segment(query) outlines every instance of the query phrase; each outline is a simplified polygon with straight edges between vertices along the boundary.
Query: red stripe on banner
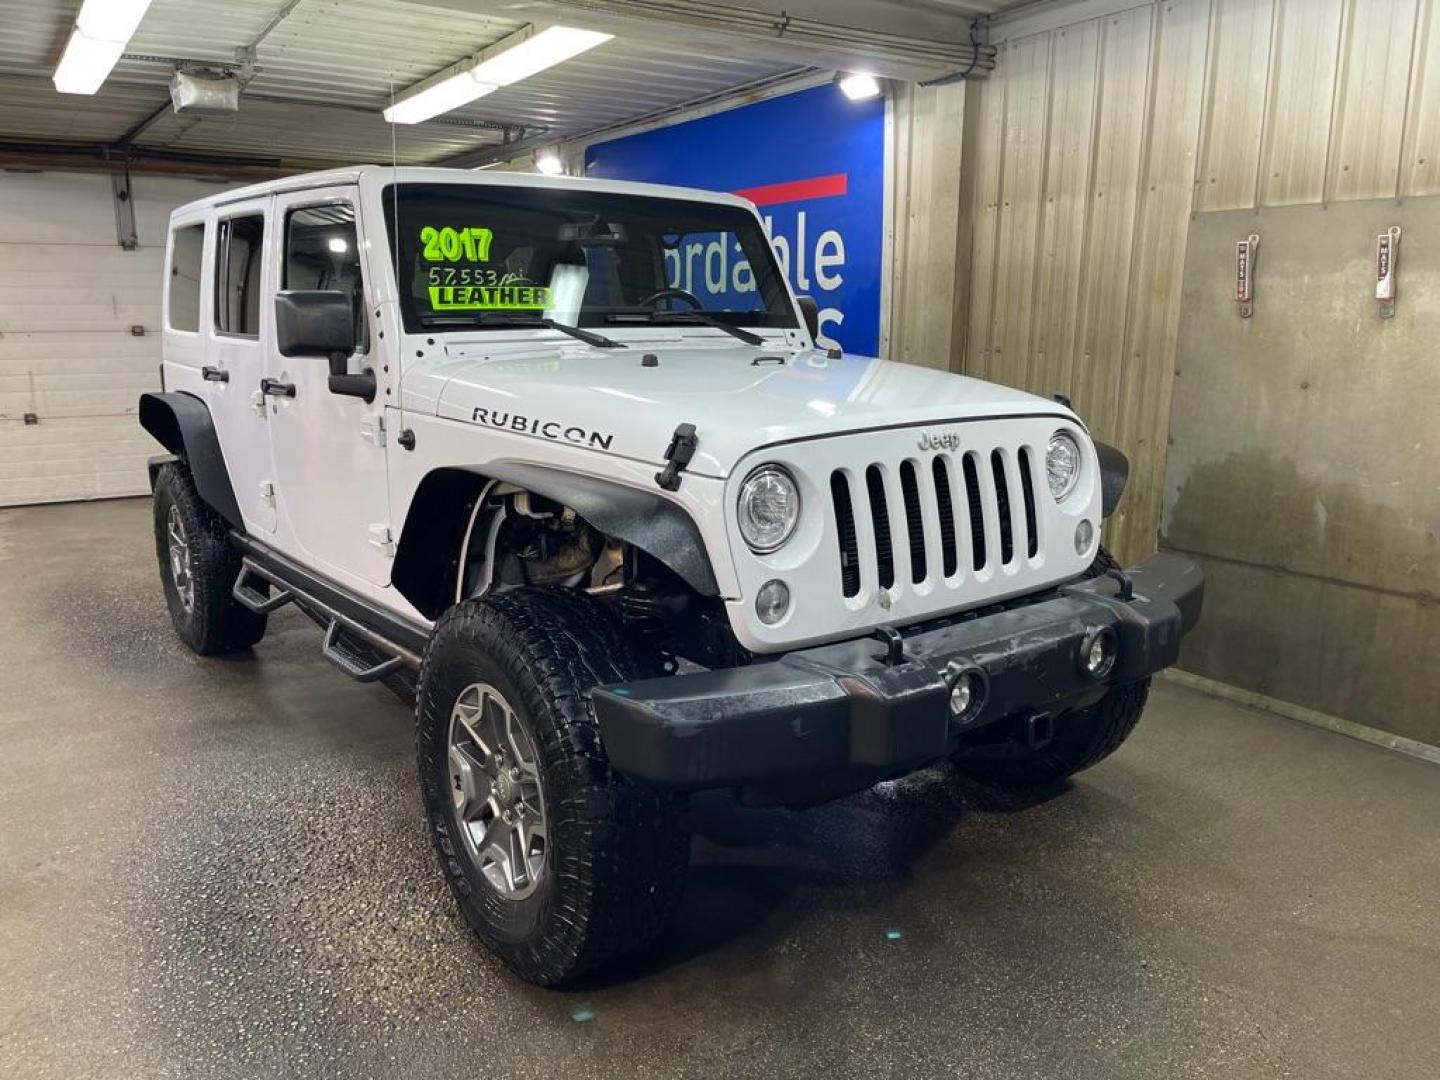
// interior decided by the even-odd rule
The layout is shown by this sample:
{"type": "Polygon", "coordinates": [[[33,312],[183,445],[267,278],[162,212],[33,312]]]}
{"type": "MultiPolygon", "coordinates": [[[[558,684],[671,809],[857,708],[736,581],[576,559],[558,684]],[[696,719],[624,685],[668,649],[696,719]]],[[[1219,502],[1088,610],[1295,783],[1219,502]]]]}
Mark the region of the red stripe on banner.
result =
{"type": "Polygon", "coordinates": [[[766,185],[735,191],[736,195],[750,200],[758,206],[763,206],[837,196],[844,196],[848,189],[848,173],[839,173],[806,179],[766,185]]]}

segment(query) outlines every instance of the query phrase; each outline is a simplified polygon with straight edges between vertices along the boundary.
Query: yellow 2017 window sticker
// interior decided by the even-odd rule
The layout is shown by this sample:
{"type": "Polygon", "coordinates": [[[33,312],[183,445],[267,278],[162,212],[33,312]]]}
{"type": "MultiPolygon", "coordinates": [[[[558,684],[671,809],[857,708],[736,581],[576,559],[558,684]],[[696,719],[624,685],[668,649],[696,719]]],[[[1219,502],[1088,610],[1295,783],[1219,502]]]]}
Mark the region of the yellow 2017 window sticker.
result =
{"type": "Polygon", "coordinates": [[[489,262],[490,248],[493,241],[493,232],[489,228],[473,227],[458,229],[450,227],[438,228],[426,225],[420,232],[423,258],[429,262],[455,262],[463,259],[468,262],[489,262]]]}
{"type": "Polygon", "coordinates": [[[484,227],[461,228],[425,226],[420,231],[423,259],[429,263],[473,264],[460,270],[431,268],[427,287],[431,309],[437,311],[502,310],[543,310],[551,306],[550,288],[535,285],[513,274],[472,266],[490,261],[493,231],[484,227]]]}

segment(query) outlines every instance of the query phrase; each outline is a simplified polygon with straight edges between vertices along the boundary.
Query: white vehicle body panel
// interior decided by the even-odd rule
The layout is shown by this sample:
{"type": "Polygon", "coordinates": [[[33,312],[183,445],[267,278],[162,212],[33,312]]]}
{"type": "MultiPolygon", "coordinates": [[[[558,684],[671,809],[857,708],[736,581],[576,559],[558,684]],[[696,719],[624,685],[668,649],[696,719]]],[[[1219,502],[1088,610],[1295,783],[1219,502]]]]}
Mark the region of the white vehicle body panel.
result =
{"type": "MultiPolygon", "coordinates": [[[[1093,446],[1074,413],[1055,402],[961,376],[871,358],[826,356],[802,329],[756,331],[766,340],[752,347],[711,326],[603,328],[629,347],[603,350],[548,329],[471,330],[410,334],[402,326],[382,199],[387,184],[415,182],[580,189],[751,205],[733,196],[650,185],[509,174],[369,166],[277,181],[180,209],[176,223],[274,202],[267,232],[266,290],[254,363],[212,332],[208,298],[202,320],[203,345],[166,331],[167,386],[196,393],[211,405],[247,529],[336,582],[417,622],[425,620],[389,583],[389,551],[375,540],[375,526],[388,526],[392,539],[426,524],[406,520],[416,489],[432,470],[455,467],[480,473],[495,462],[536,464],[646,490],[674,502],[696,522],[739,643],[768,653],[936,617],[1038,590],[1078,576],[1093,558],[1101,518],[1100,477],[1093,446]],[[285,359],[273,348],[274,304],[284,205],[353,195],[358,201],[372,367],[379,382],[374,406],[327,393],[323,358],[285,359]],[[943,455],[956,478],[966,451],[987,465],[998,447],[1009,491],[1020,492],[1020,446],[1030,454],[1036,547],[1029,552],[1023,517],[1013,517],[1015,555],[1002,563],[994,477],[988,467],[977,472],[989,559],[978,569],[967,560],[969,531],[958,524],[955,571],[947,575],[932,460],[943,455]],[[735,503],[745,475],[764,461],[784,464],[800,484],[803,510],[795,536],[774,555],[754,555],[737,534],[735,503]],[[1057,506],[1044,483],[1044,446],[1058,427],[1074,433],[1085,459],[1079,485],[1057,506]],[[837,469],[850,479],[861,577],[853,596],[842,593],[840,540],[830,478],[837,469]],[[882,589],[864,477],[873,464],[882,473],[893,552],[894,582],[882,589]],[[675,492],[661,490],[654,479],[676,426],[695,424],[698,449],[675,492]],[[907,459],[915,466],[928,567],[916,582],[909,553],[909,523],[898,471],[907,459]],[[787,582],[794,602],[776,626],[762,626],[752,608],[759,585],[776,576],[787,582]],[[248,407],[266,357],[270,376],[297,383],[295,400],[267,401],[268,422],[248,407]],[[228,384],[200,382],[197,367],[221,358],[248,373],[228,384]],[[274,476],[278,514],[256,497],[261,471],[274,476]],[[1096,538],[1085,551],[1075,551],[1075,526],[1083,519],[1095,526],[1096,538]],[[384,447],[363,433],[384,416],[384,447]],[[406,428],[416,436],[413,452],[399,448],[395,437],[406,428]],[[939,448],[920,445],[922,432],[940,438],[939,448]]],[[[950,492],[957,522],[963,522],[969,495],[962,483],[950,492]]],[[[213,233],[206,243],[206,297],[213,296],[213,233]]]]}

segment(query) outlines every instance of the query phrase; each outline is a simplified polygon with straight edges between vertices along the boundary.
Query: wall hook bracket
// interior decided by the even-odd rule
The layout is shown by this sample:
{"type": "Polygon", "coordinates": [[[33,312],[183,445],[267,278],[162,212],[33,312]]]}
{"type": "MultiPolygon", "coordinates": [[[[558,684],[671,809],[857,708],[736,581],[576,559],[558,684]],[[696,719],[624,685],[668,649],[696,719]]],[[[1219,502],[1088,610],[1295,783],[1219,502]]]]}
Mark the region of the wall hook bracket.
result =
{"type": "Polygon", "coordinates": [[[1254,273],[1260,239],[1259,234],[1251,234],[1244,240],[1238,241],[1236,245],[1236,259],[1235,298],[1240,316],[1248,319],[1253,315],[1254,273]]]}
{"type": "Polygon", "coordinates": [[[1401,232],[1400,226],[1393,226],[1378,235],[1376,247],[1376,276],[1375,297],[1380,318],[1389,319],[1395,315],[1397,293],[1396,278],[1401,232]]]}

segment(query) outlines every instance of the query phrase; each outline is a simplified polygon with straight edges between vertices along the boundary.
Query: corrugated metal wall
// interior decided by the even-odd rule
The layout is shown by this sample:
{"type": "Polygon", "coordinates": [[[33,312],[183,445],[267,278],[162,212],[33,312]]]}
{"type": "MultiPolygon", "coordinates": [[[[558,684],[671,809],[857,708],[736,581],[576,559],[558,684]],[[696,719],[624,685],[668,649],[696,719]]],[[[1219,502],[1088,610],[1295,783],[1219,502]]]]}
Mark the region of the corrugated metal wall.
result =
{"type": "Polygon", "coordinates": [[[1086,1],[1021,21],[1003,41],[995,76],[972,87],[978,112],[970,160],[974,183],[967,319],[956,365],[968,373],[1047,394],[1066,393],[1100,438],[1124,448],[1134,466],[1129,494],[1107,534],[1110,545],[1128,559],[1154,550],[1159,517],[1187,229],[1193,211],[1440,193],[1440,0],[1157,0],[1135,4],[1086,1]]]}

